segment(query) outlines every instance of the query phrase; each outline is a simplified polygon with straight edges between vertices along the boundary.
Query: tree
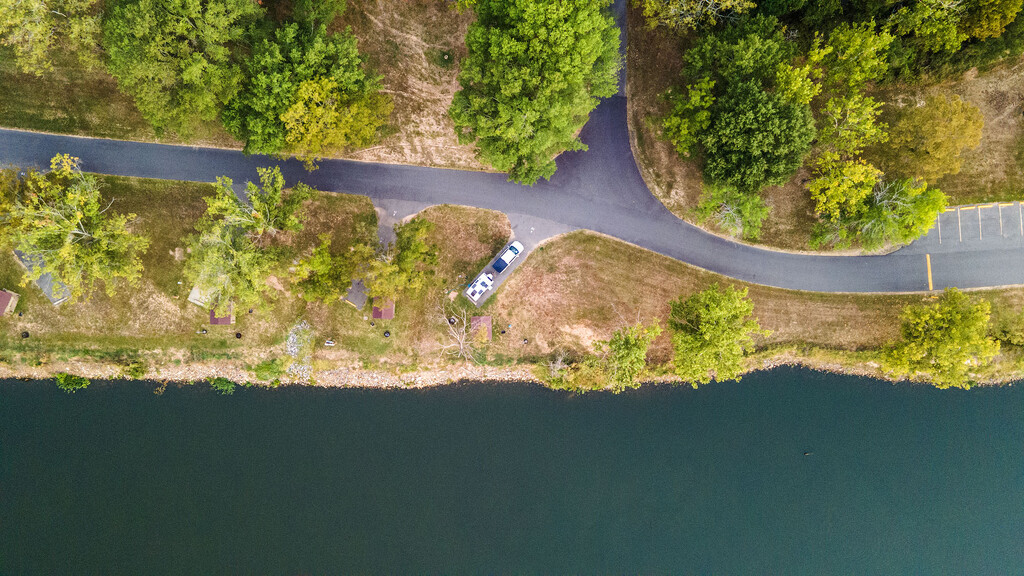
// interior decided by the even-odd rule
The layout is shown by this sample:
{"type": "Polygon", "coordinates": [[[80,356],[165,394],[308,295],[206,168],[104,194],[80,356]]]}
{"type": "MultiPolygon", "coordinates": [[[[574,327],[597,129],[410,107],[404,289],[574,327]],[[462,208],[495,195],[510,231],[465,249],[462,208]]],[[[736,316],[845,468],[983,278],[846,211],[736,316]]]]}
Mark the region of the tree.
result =
{"type": "Polygon", "coordinates": [[[701,139],[705,157],[705,176],[713,182],[733,185],[742,191],[755,192],[764,186],[783,184],[801,165],[815,134],[813,119],[808,106],[785,101],[778,94],[767,92],[754,83],[746,82],[730,88],[715,104],[714,121],[701,139]]]}
{"type": "Polygon", "coordinates": [[[292,15],[297,21],[307,23],[313,26],[322,25],[327,26],[333,21],[335,17],[343,13],[346,8],[346,0],[296,0],[293,4],[293,11],[292,15]]]}
{"type": "Polygon", "coordinates": [[[199,122],[214,120],[222,108],[239,90],[243,74],[232,58],[232,49],[242,39],[249,22],[262,14],[262,9],[253,0],[127,0],[114,6],[104,24],[103,39],[109,57],[108,68],[123,90],[133,96],[140,111],[158,132],[169,130],[182,134],[190,134],[199,122]]]}
{"type": "Polygon", "coordinates": [[[962,12],[962,0],[916,0],[912,5],[901,7],[890,16],[888,23],[891,29],[899,35],[912,37],[914,42],[923,52],[956,52],[968,36],[959,29],[962,12]]]}
{"type": "Polygon", "coordinates": [[[541,178],[550,178],[556,170],[555,157],[564,151],[586,149],[577,135],[599,100],[616,94],[619,67],[619,30],[605,9],[609,0],[482,0],[477,6],[477,21],[470,26],[466,39],[468,52],[459,75],[460,88],[449,110],[461,143],[476,143],[478,159],[508,174],[510,179],[531,185],[541,178]]]}
{"type": "Polygon", "coordinates": [[[988,365],[999,351],[999,342],[987,336],[990,311],[989,302],[971,297],[954,288],[947,288],[937,303],[929,305],[909,305],[901,316],[901,339],[893,345],[886,357],[888,369],[895,375],[916,377],[921,372],[938,388],[954,387],[969,388],[971,369],[988,365]]]}
{"type": "Polygon", "coordinates": [[[257,169],[262,186],[247,181],[246,192],[247,202],[237,196],[233,188],[233,181],[227,177],[218,177],[215,195],[205,199],[208,206],[206,217],[220,220],[228,227],[241,229],[259,243],[266,237],[272,237],[281,231],[291,232],[301,230],[302,223],[298,212],[304,202],[313,196],[313,190],[301,183],[295,186],[289,194],[284,193],[284,180],[279,167],[257,169]]]}
{"type": "Polygon", "coordinates": [[[715,82],[706,76],[696,83],[687,86],[685,92],[669,89],[665,96],[672,105],[672,110],[662,121],[665,137],[675,145],[677,153],[684,157],[689,155],[699,140],[699,136],[709,128],[711,121],[711,114],[709,110],[715,99],[712,93],[715,82]]]}
{"type": "Polygon", "coordinates": [[[754,2],[749,0],[635,0],[635,4],[640,6],[650,27],[663,26],[680,31],[692,30],[702,26],[714,26],[721,20],[739,15],[756,6],[754,2]]]}
{"type": "Polygon", "coordinates": [[[97,282],[102,282],[108,295],[113,296],[120,284],[137,285],[143,268],[140,258],[150,244],[148,238],[129,232],[129,223],[135,218],[135,214],[119,215],[108,212],[110,205],[103,205],[96,177],[81,173],[78,159],[65,155],[57,155],[51,161],[51,170],[46,173],[31,171],[20,181],[11,196],[11,210],[6,216],[6,225],[3,229],[9,243],[38,264],[24,274],[25,282],[34,281],[48,273],[67,287],[71,301],[90,296],[97,282]]]}
{"type": "Polygon", "coordinates": [[[298,148],[316,150],[368,145],[372,141],[390,113],[390,99],[378,93],[379,79],[366,75],[362,68],[363,60],[357,51],[356,38],[349,33],[327,34],[324,24],[312,26],[308,31],[295,22],[276,29],[272,38],[266,38],[257,43],[245,65],[246,77],[241,90],[231,101],[224,112],[224,123],[229,132],[246,142],[245,151],[249,153],[274,154],[298,148]],[[365,109],[367,99],[376,104],[372,109],[377,115],[353,114],[351,109],[358,103],[365,109]],[[329,130],[320,141],[316,136],[316,129],[329,130]]]}
{"type": "Polygon", "coordinates": [[[847,96],[836,96],[827,101],[819,116],[818,131],[818,146],[823,149],[832,151],[847,158],[858,155],[868,146],[884,142],[888,137],[888,124],[877,122],[880,112],[881,104],[870,97],[855,92],[847,96]]]}
{"type": "Polygon", "coordinates": [[[740,236],[748,240],[757,240],[760,235],[763,223],[771,211],[758,193],[745,193],[732,186],[712,184],[704,187],[697,211],[702,220],[713,219],[718,226],[733,236],[740,236]]]}
{"type": "Polygon", "coordinates": [[[390,98],[381,94],[368,94],[354,100],[348,99],[341,92],[336,81],[328,77],[303,82],[299,87],[293,103],[281,117],[285,127],[288,150],[304,161],[307,169],[314,169],[323,153],[367,146],[374,142],[392,112],[393,104],[390,98]]]}
{"type": "Polygon", "coordinates": [[[996,38],[1002,35],[1007,25],[1014,21],[1022,7],[1022,0],[972,0],[967,3],[965,11],[960,21],[960,28],[966,35],[980,40],[988,38],[996,38]]]}
{"type": "Polygon", "coordinates": [[[815,210],[817,214],[834,221],[845,221],[857,215],[862,211],[865,201],[872,193],[882,174],[878,169],[862,160],[840,160],[837,153],[825,153],[818,160],[815,168],[819,176],[812,181],[808,187],[816,205],[815,210]]]}
{"type": "Polygon", "coordinates": [[[824,82],[828,91],[834,95],[847,97],[864,89],[867,84],[884,76],[888,69],[887,52],[894,39],[890,32],[875,32],[874,20],[855,24],[841,23],[829,34],[827,48],[823,53],[822,64],[828,73],[824,75],[824,82]]]}
{"type": "Polygon", "coordinates": [[[230,225],[218,220],[203,218],[197,227],[197,233],[189,237],[189,254],[184,271],[186,278],[197,287],[210,306],[221,314],[226,313],[233,301],[243,306],[257,306],[267,290],[266,281],[272,266],[272,259],[255,244],[242,228],[230,225]]]}
{"type": "Polygon", "coordinates": [[[330,236],[323,233],[320,237],[321,244],[315,248],[310,255],[297,263],[291,279],[306,301],[320,301],[326,303],[336,301],[343,296],[352,282],[353,275],[357,270],[372,260],[373,248],[366,244],[356,244],[350,247],[348,252],[338,255],[332,254],[330,236]]]}
{"type": "Polygon", "coordinates": [[[955,95],[951,98],[943,95],[934,95],[927,98],[922,106],[907,107],[899,110],[893,122],[888,141],[879,150],[880,163],[887,173],[893,171],[904,176],[922,178],[928,181],[933,181],[947,174],[955,174],[960,171],[961,155],[964,150],[976,148],[980,143],[984,123],[982,114],[978,108],[955,95]]]}
{"type": "Polygon", "coordinates": [[[712,378],[719,380],[738,379],[743,370],[742,360],[747,351],[753,348],[755,335],[768,335],[752,317],[753,304],[747,297],[747,289],[738,290],[731,286],[722,291],[716,284],[703,291],[672,302],[668,325],[673,334],[674,362],[676,374],[685,381],[689,381],[694,387],[710,382],[712,378]]]}
{"type": "Polygon", "coordinates": [[[687,154],[695,141],[699,144],[704,160],[704,175],[712,184],[733,186],[746,194],[756,192],[765,185],[780,184],[799,168],[815,134],[809,103],[818,90],[811,78],[822,55],[816,48],[801,66],[793,66],[793,46],[785,40],[777,19],[759,16],[718,32],[702,36],[685,57],[687,77],[699,79],[665,120],[667,136],[674,140],[679,151],[687,154]]]}
{"type": "Polygon", "coordinates": [[[41,75],[53,69],[53,56],[59,52],[74,53],[84,65],[91,67],[99,63],[98,53],[100,32],[100,11],[97,0],[0,0],[0,43],[14,48],[15,62],[23,72],[41,75]]]}
{"type": "Polygon", "coordinates": [[[372,297],[387,300],[394,300],[403,293],[416,292],[425,286],[437,261],[436,247],[428,243],[428,237],[433,228],[433,223],[421,218],[415,218],[407,223],[395,227],[396,243],[376,259],[370,262],[368,267],[367,294],[372,297]]]}
{"type": "Polygon", "coordinates": [[[612,386],[613,391],[620,392],[628,388],[635,388],[639,386],[637,379],[643,372],[646,367],[646,355],[651,342],[660,335],[662,329],[656,322],[648,327],[639,322],[634,325],[616,330],[609,341],[598,343],[598,348],[606,354],[604,360],[607,366],[608,378],[612,386]]]}

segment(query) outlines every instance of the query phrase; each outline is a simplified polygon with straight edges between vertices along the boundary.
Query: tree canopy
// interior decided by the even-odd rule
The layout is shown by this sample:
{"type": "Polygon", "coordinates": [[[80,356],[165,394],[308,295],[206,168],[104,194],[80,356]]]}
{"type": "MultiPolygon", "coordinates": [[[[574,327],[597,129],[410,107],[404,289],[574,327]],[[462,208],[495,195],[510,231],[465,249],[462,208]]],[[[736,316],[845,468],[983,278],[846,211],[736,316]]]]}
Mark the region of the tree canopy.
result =
{"type": "Polygon", "coordinates": [[[36,265],[25,273],[25,281],[35,281],[48,272],[67,287],[69,299],[73,301],[90,295],[98,282],[103,284],[107,295],[114,296],[120,284],[137,285],[143,268],[140,258],[150,244],[147,238],[129,231],[129,223],[135,218],[134,214],[119,215],[109,211],[110,205],[103,203],[96,177],[81,172],[78,159],[65,155],[57,155],[51,161],[50,172],[29,171],[21,180],[7,181],[16,188],[6,195],[9,209],[0,228],[7,242],[33,260],[36,265]]]}
{"type": "Polygon", "coordinates": [[[327,34],[325,25],[306,27],[291,22],[275,30],[272,36],[259,41],[245,65],[246,77],[241,90],[231,101],[224,113],[225,126],[232,134],[246,142],[246,153],[272,154],[287,152],[314,157],[325,151],[367,145],[373,142],[391,111],[390,99],[377,93],[379,89],[378,79],[366,75],[362,67],[363,61],[357,50],[355,37],[348,33],[327,34]]]}
{"type": "Polygon", "coordinates": [[[629,388],[637,388],[640,383],[638,379],[645,369],[647,362],[646,358],[648,349],[653,340],[661,334],[662,329],[657,323],[647,326],[639,322],[634,325],[616,330],[609,341],[600,343],[599,348],[606,353],[604,360],[607,368],[608,378],[615,392],[619,392],[629,388]]]}
{"type": "Polygon", "coordinates": [[[303,202],[311,197],[314,192],[307,186],[299,183],[287,195],[284,190],[285,182],[279,167],[257,169],[260,179],[260,186],[252,182],[246,182],[246,200],[242,200],[234,191],[232,179],[225,177],[217,178],[215,195],[205,199],[208,206],[206,217],[217,219],[230,227],[238,227],[259,243],[264,237],[271,237],[282,231],[301,231],[302,223],[298,212],[303,202]]]}
{"type": "Polygon", "coordinates": [[[649,26],[664,26],[678,30],[688,30],[695,29],[701,26],[713,26],[724,18],[734,17],[756,6],[755,2],[748,0],[634,0],[642,9],[649,26]]]}
{"type": "Polygon", "coordinates": [[[936,304],[907,306],[901,318],[901,339],[893,345],[887,357],[887,366],[895,375],[915,377],[919,373],[923,373],[927,379],[939,388],[958,387],[970,387],[970,372],[989,363],[999,351],[999,342],[987,335],[991,306],[986,300],[972,297],[954,288],[947,288],[936,304]]]}
{"type": "Polygon", "coordinates": [[[262,8],[252,0],[125,0],[114,5],[104,24],[103,39],[108,55],[108,67],[123,91],[133,96],[140,111],[158,132],[166,129],[182,134],[189,134],[199,122],[214,120],[224,105],[239,91],[243,75],[232,54],[252,20],[262,14],[262,8]]]}
{"type": "Polygon", "coordinates": [[[907,106],[896,111],[888,141],[881,145],[877,153],[880,163],[885,169],[903,176],[921,178],[932,182],[945,175],[959,173],[962,153],[966,150],[976,148],[980,143],[984,122],[980,110],[975,106],[964,101],[957,95],[951,97],[936,95],[926,98],[922,106],[907,106]]]}
{"type": "Polygon", "coordinates": [[[258,306],[268,289],[266,282],[273,264],[273,258],[258,247],[241,227],[231,226],[219,220],[204,218],[197,227],[197,233],[189,237],[189,255],[186,261],[184,271],[186,278],[198,289],[209,305],[219,313],[225,314],[233,302],[243,306],[258,306]]]}
{"type": "Polygon", "coordinates": [[[336,255],[331,252],[331,239],[326,234],[320,236],[320,243],[308,257],[302,259],[295,265],[292,277],[292,281],[305,300],[329,303],[342,297],[352,282],[353,274],[373,259],[373,249],[369,244],[361,243],[354,244],[349,250],[336,255]]]}
{"type": "Polygon", "coordinates": [[[555,157],[564,151],[586,149],[577,135],[599,100],[616,94],[619,66],[619,32],[606,8],[608,0],[483,0],[476,4],[477,20],[470,26],[466,39],[468,55],[462,62],[459,77],[461,89],[455,96],[449,112],[462,143],[476,143],[479,160],[509,174],[510,179],[527,184],[552,176],[556,169],[555,157]]]}
{"type": "Polygon", "coordinates": [[[15,62],[23,72],[40,75],[53,69],[53,57],[59,52],[74,53],[84,65],[91,66],[98,64],[101,22],[99,0],[0,0],[0,43],[14,48],[15,62]]]}
{"type": "Polygon", "coordinates": [[[716,284],[705,290],[672,302],[668,324],[672,333],[673,347],[675,352],[674,365],[676,375],[695,386],[710,382],[713,378],[720,381],[739,378],[743,370],[742,360],[747,351],[754,347],[754,335],[768,335],[752,317],[753,304],[747,297],[747,289],[738,290],[731,286],[723,290],[716,284]]]}
{"type": "Polygon", "coordinates": [[[433,227],[433,223],[422,218],[415,218],[409,222],[395,227],[396,243],[368,264],[366,284],[368,296],[385,300],[394,300],[404,293],[414,293],[423,288],[432,274],[437,261],[436,247],[428,242],[428,237],[433,227]]]}

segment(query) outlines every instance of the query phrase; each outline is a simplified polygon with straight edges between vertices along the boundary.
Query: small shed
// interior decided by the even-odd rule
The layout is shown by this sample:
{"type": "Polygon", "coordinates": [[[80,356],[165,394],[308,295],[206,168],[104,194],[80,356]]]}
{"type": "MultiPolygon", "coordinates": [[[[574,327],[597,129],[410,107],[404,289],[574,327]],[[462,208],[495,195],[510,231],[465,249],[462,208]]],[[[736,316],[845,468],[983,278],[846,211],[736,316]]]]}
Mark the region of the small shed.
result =
{"type": "MultiPolygon", "coordinates": [[[[65,284],[55,279],[51,273],[47,272],[39,277],[35,282],[46,297],[55,307],[67,301],[70,297],[70,292],[65,284]]],[[[13,251],[19,263],[25,268],[30,271],[35,271],[37,267],[41,266],[43,262],[40,258],[31,256],[18,250],[13,251]]]]}
{"type": "Polygon", "coordinates": [[[377,303],[379,299],[374,299],[374,304],[372,312],[372,316],[374,319],[389,320],[393,319],[395,314],[395,303],[393,300],[389,300],[381,304],[377,303]]]}
{"type": "Polygon", "coordinates": [[[233,307],[229,305],[226,316],[217,317],[215,308],[210,310],[210,325],[231,325],[235,323],[235,318],[233,314],[233,307]]]}
{"type": "Polygon", "coordinates": [[[470,323],[470,334],[475,338],[479,338],[485,341],[491,341],[492,337],[492,320],[491,316],[472,316],[470,323]]]}
{"type": "Polygon", "coordinates": [[[354,280],[347,291],[345,300],[359,310],[363,309],[367,301],[367,297],[365,291],[365,286],[362,280],[354,280]]]}
{"type": "Polygon", "coordinates": [[[0,316],[3,316],[7,314],[13,313],[20,298],[19,294],[6,290],[0,290],[0,316]]]}

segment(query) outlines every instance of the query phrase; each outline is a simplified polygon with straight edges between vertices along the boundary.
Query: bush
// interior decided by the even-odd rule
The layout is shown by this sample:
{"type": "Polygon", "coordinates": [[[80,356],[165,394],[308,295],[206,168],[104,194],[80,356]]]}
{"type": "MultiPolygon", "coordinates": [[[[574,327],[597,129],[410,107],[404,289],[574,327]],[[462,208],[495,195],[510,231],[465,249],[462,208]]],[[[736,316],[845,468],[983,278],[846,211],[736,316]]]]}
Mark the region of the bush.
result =
{"type": "Polygon", "coordinates": [[[208,381],[211,387],[221,395],[231,395],[235,391],[236,383],[224,377],[212,377],[208,379],[208,381]]]}
{"type": "Polygon", "coordinates": [[[286,373],[288,361],[284,358],[274,358],[263,361],[252,368],[252,372],[255,379],[262,381],[273,381],[278,379],[286,373]]]}
{"type": "Polygon", "coordinates": [[[57,373],[55,377],[57,385],[60,389],[68,393],[73,393],[80,389],[84,389],[90,384],[90,380],[84,377],[65,373],[57,373]]]}

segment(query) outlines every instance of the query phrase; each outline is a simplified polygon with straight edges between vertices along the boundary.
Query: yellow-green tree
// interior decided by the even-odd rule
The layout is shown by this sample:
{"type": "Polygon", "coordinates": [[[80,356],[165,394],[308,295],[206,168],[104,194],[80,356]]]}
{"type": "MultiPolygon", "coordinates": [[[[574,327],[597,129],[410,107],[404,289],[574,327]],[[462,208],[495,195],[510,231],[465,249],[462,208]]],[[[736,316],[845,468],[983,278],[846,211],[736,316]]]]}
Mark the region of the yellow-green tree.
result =
{"type": "Polygon", "coordinates": [[[976,148],[980,143],[984,121],[980,109],[957,96],[934,95],[927,98],[922,106],[908,106],[897,111],[890,132],[888,141],[881,146],[877,154],[879,163],[887,173],[892,171],[904,176],[922,178],[931,183],[944,175],[960,173],[961,155],[966,150],[976,148]]]}
{"type": "Polygon", "coordinates": [[[92,66],[99,63],[100,27],[100,6],[98,0],[0,0],[0,44],[13,46],[16,65],[24,72],[40,75],[53,69],[53,57],[59,52],[74,53],[82,64],[92,66]]]}
{"type": "Polygon", "coordinates": [[[110,204],[102,201],[99,186],[95,176],[82,173],[79,167],[79,160],[68,155],[59,155],[52,158],[50,172],[29,171],[16,185],[16,189],[8,195],[10,208],[0,229],[9,244],[32,259],[36,265],[24,275],[24,282],[34,281],[48,273],[66,286],[71,301],[90,296],[98,283],[102,283],[107,294],[113,296],[120,285],[137,285],[143,268],[140,258],[150,244],[147,238],[129,231],[129,223],[135,218],[134,214],[121,215],[109,211],[110,204]]]}
{"type": "Polygon", "coordinates": [[[692,30],[702,26],[713,26],[725,18],[731,18],[744,13],[748,10],[755,7],[755,2],[748,0],[634,0],[635,4],[640,6],[650,27],[663,26],[677,30],[692,30]]]}
{"type": "Polygon", "coordinates": [[[770,334],[752,317],[754,303],[747,298],[747,288],[739,290],[731,286],[723,290],[716,284],[705,290],[672,302],[668,325],[673,334],[674,366],[676,375],[695,386],[710,382],[713,378],[719,381],[739,378],[743,370],[743,358],[748,351],[754,348],[754,336],[770,334]]]}
{"type": "Polygon", "coordinates": [[[979,298],[974,298],[954,288],[948,288],[936,303],[907,306],[901,318],[901,339],[892,346],[886,357],[888,369],[896,376],[909,376],[916,379],[925,379],[940,388],[957,387],[970,388],[971,371],[988,365],[999,351],[1000,343],[987,335],[991,309],[989,301],[979,298]]]}

